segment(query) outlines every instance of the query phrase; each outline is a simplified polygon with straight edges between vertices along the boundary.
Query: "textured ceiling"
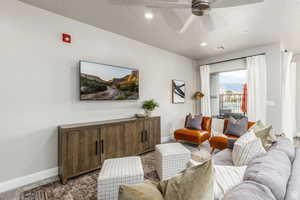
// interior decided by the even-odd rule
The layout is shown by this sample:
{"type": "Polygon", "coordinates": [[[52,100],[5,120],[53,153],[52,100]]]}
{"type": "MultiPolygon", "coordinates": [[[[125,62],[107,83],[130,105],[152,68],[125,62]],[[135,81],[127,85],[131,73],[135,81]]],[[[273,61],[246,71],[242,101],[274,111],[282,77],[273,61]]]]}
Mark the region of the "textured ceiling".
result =
{"type": "MultiPolygon", "coordinates": [[[[20,0],[33,5],[94,26],[161,48],[182,55],[195,59],[199,59],[238,50],[276,42],[280,42],[280,37],[288,46],[297,51],[298,46],[297,43],[300,31],[300,26],[297,22],[300,16],[300,8],[299,1],[295,0],[266,0],[262,3],[230,8],[225,8],[212,10],[211,13],[216,22],[217,28],[214,32],[209,32],[202,28],[199,23],[194,23],[190,29],[184,34],[179,34],[173,29],[169,27],[160,12],[166,12],[160,9],[152,10],[154,14],[154,19],[149,21],[144,18],[144,15],[147,10],[144,6],[120,5],[111,4],[111,0],[91,0],[87,1],[77,0],[20,0]],[[205,42],[209,45],[205,47],[199,46],[201,42],[205,42]],[[224,46],[225,50],[218,49],[219,46],[224,46]]],[[[183,22],[190,16],[190,10],[174,10],[183,22]]]]}

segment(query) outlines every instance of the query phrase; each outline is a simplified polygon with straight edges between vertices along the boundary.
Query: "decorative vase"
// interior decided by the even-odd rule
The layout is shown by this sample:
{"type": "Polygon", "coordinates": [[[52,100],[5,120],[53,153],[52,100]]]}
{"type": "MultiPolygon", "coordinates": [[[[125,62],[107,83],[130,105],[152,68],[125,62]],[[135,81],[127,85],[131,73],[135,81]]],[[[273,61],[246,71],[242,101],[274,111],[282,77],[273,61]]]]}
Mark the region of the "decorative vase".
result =
{"type": "Polygon", "coordinates": [[[151,117],[152,113],[152,111],[151,110],[147,110],[145,109],[146,118],[147,117],[151,117]]]}

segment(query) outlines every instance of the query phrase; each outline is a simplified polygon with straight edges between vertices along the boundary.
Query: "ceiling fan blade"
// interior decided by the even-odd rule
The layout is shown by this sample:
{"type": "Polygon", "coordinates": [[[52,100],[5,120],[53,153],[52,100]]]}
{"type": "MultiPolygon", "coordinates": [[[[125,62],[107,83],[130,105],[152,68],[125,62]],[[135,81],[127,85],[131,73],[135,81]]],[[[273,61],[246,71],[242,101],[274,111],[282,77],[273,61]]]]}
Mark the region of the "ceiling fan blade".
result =
{"type": "Polygon", "coordinates": [[[191,15],[183,26],[179,32],[181,34],[185,32],[186,32],[186,31],[191,25],[198,17],[194,15],[191,15]]]}
{"type": "Polygon", "coordinates": [[[233,7],[245,5],[259,3],[265,1],[263,0],[216,0],[210,4],[211,8],[218,8],[233,7]]]}
{"type": "Polygon", "coordinates": [[[201,17],[203,27],[208,31],[211,32],[215,30],[216,28],[215,23],[211,15],[209,14],[205,14],[205,15],[201,17]]]}
{"type": "Polygon", "coordinates": [[[129,6],[134,5],[145,5],[149,3],[150,5],[153,2],[166,3],[170,2],[171,3],[175,3],[179,1],[177,0],[106,0],[110,3],[114,5],[131,5],[129,6]]]}
{"type": "Polygon", "coordinates": [[[179,16],[171,9],[158,9],[156,10],[160,12],[160,13],[164,19],[167,25],[174,30],[177,31],[183,26],[183,23],[179,16]]]}
{"type": "Polygon", "coordinates": [[[188,2],[172,2],[156,1],[148,1],[144,4],[148,7],[151,8],[179,8],[177,9],[183,8],[183,9],[187,8],[191,8],[191,4],[188,2]]]}
{"type": "Polygon", "coordinates": [[[115,5],[145,5],[145,1],[143,0],[107,0],[110,4],[115,5]]]}

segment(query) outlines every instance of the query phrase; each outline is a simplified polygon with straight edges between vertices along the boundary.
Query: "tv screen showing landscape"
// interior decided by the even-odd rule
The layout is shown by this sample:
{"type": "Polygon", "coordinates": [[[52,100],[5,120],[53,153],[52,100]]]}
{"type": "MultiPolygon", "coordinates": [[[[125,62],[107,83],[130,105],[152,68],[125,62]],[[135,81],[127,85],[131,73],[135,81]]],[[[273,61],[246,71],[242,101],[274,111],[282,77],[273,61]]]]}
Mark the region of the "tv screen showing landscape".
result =
{"type": "Polygon", "coordinates": [[[80,61],[80,99],[83,100],[137,100],[139,97],[139,74],[138,70],[124,67],[120,67],[102,64],[93,63],[84,61],[80,61]]]}

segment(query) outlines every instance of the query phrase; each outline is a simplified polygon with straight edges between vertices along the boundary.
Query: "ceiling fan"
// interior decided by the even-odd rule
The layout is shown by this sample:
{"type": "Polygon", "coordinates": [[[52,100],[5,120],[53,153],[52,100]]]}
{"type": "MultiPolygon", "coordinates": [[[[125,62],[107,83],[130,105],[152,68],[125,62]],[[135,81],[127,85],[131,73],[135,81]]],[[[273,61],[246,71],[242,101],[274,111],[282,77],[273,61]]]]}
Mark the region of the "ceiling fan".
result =
{"type": "Polygon", "coordinates": [[[146,8],[159,9],[165,9],[161,11],[161,13],[167,23],[172,29],[176,27],[177,31],[181,34],[186,32],[189,27],[199,18],[201,19],[202,25],[206,30],[211,31],[215,30],[215,24],[212,15],[210,11],[213,9],[239,6],[257,3],[263,2],[265,0],[109,0],[112,4],[135,5],[140,5],[148,7],[146,8]],[[183,25],[180,19],[177,15],[172,9],[191,9],[191,15],[183,25]],[[178,30],[177,26],[181,26],[180,30],[178,30]]]}

